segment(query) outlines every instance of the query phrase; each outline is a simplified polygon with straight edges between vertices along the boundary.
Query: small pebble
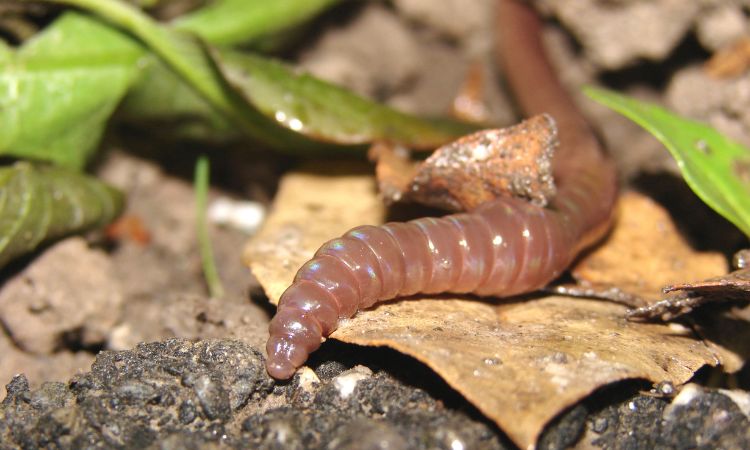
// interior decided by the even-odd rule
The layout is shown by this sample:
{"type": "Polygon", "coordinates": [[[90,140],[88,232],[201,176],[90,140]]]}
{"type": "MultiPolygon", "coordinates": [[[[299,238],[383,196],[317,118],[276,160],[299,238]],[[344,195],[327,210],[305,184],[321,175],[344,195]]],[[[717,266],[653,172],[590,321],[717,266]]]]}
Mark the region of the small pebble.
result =
{"type": "Polygon", "coordinates": [[[232,228],[252,235],[257,231],[264,220],[266,215],[266,209],[261,203],[250,201],[238,201],[223,197],[217,199],[210,204],[207,212],[209,220],[215,224],[232,228]]]}

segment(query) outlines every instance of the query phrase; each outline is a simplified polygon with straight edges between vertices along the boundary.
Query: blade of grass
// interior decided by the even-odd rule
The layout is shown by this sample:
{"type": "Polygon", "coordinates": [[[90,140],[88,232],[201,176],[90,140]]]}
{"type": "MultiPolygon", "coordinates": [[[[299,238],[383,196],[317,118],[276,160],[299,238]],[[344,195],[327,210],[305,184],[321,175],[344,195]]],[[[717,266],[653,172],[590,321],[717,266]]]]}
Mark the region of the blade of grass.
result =
{"type": "Polygon", "coordinates": [[[209,184],[209,159],[204,155],[199,158],[196,164],[194,185],[195,193],[196,215],[196,227],[204,277],[206,281],[211,298],[220,298],[224,295],[224,290],[216,267],[208,229],[206,213],[207,207],[207,200],[209,184]]]}
{"type": "Polygon", "coordinates": [[[594,100],[616,111],[638,124],[649,132],[663,144],[675,159],[686,183],[706,204],[735,225],[750,237],[750,177],[747,169],[750,165],[750,150],[728,138],[706,124],[682,118],[656,105],[641,101],[606,90],[589,87],[584,89],[585,94],[594,100]]]}

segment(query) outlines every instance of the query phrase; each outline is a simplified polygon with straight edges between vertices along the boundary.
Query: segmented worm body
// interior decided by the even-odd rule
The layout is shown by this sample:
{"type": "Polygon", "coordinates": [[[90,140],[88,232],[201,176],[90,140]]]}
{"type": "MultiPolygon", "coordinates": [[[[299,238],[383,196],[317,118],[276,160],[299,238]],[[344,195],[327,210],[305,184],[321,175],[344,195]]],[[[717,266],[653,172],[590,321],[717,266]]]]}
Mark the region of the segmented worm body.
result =
{"type": "Polygon", "coordinates": [[[521,3],[513,0],[500,0],[499,19],[501,57],[520,105],[528,115],[548,112],[557,120],[561,144],[554,161],[554,173],[558,188],[557,194],[546,209],[516,198],[499,198],[481,205],[471,212],[436,218],[422,218],[411,222],[358,227],[324,244],[298,272],[293,283],[283,294],[269,328],[267,371],[277,379],[289,378],[321,344],[322,338],[333,332],[340,321],[380,301],[420,293],[454,292],[491,296],[511,296],[543,287],[565,270],[579,251],[600,237],[608,224],[616,194],[616,178],[612,164],[604,155],[585,121],[556,78],[546,59],[539,36],[540,24],[534,13],[521,3]]]}

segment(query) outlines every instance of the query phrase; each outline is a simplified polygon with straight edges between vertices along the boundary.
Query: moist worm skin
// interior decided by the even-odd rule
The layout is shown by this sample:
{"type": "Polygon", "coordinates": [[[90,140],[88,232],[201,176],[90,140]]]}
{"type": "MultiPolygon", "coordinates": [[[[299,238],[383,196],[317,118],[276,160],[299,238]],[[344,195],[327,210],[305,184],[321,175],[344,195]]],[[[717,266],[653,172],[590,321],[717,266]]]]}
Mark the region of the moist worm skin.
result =
{"type": "Polygon", "coordinates": [[[557,121],[561,143],[552,167],[559,191],[546,209],[516,198],[499,198],[483,204],[471,212],[436,218],[423,218],[404,223],[390,223],[380,226],[360,226],[324,244],[298,272],[292,284],[281,296],[277,311],[269,327],[267,371],[276,379],[287,379],[338,325],[340,319],[348,318],[379,301],[420,293],[454,292],[491,296],[510,296],[541,288],[563,272],[581,249],[597,240],[607,228],[616,196],[616,178],[613,165],[606,157],[584,119],[557,79],[547,61],[540,39],[540,23],[534,12],[520,2],[501,0],[498,4],[499,56],[520,106],[527,115],[549,112],[557,121]]]}

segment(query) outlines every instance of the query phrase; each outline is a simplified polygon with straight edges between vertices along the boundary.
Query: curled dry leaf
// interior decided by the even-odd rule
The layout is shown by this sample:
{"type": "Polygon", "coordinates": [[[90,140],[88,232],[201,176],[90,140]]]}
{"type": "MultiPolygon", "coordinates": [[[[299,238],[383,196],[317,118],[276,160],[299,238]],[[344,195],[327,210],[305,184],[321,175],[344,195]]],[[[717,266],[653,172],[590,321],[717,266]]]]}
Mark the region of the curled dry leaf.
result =
{"type": "Polygon", "coordinates": [[[687,291],[698,294],[718,294],[728,298],[737,297],[744,299],[749,299],[750,291],[750,268],[746,268],[737,270],[723,276],[715,277],[696,282],[677,284],[665,287],[665,292],[683,291],[687,291]]]}
{"type": "Polygon", "coordinates": [[[470,210],[498,196],[510,196],[526,198],[538,205],[546,205],[555,190],[552,174],[551,159],[558,144],[557,129],[553,118],[548,115],[538,115],[508,128],[483,130],[463,137],[439,148],[424,162],[416,166],[397,150],[382,144],[374,147],[370,156],[378,162],[377,173],[380,186],[386,200],[391,202],[406,199],[452,211],[470,210]]]}
{"type": "MultiPolygon", "coordinates": [[[[494,421],[523,449],[532,446],[547,422],[562,410],[578,401],[600,386],[626,378],[644,378],[657,382],[684,383],[701,365],[720,363],[710,347],[679,325],[628,322],[624,317],[625,307],[612,303],[553,296],[512,300],[482,299],[424,295],[417,298],[382,304],[377,308],[359,313],[341,326],[331,337],[359,345],[387,345],[412,356],[426,364],[494,421]]],[[[346,173],[339,167],[326,172],[310,171],[292,173],[283,178],[273,211],[263,228],[247,245],[244,258],[274,303],[292,280],[297,269],[325,241],[357,225],[383,222],[387,213],[375,195],[374,180],[357,169],[346,173]]]]}
{"type": "Polygon", "coordinates": [[[628,314],[633,318],[646,318],[659,317],[665,320],[691,311],[698,306],[708,303],[715,302],[721,303],[731,301],[747,302],[750,298],[750,268],[743,268],[724,275],[695,282],[687,282],[666,286],[663,290],[667,296],[661,301],[638,308],[628,314]]]}

